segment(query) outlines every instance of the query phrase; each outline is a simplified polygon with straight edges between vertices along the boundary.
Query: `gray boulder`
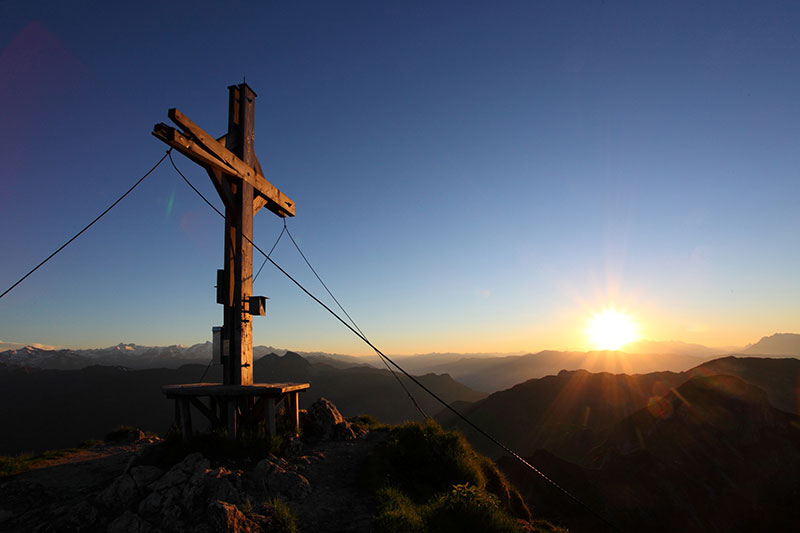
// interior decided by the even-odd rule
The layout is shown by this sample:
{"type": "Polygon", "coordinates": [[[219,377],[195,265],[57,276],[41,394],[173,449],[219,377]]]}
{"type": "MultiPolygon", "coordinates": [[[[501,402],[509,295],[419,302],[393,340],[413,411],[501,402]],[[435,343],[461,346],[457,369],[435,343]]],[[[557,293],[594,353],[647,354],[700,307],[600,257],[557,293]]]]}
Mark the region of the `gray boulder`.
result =
{"type": "Polygon", "coordinates": [[[148,485],[161,477],[164,473],[162,470],[154,466],[137,466],[130,469],[128,473],[132,478],[137,486],[137,487],[142,488],[148,485]]]}
{"type": "Polygon", "coordinates": [[[127,474],[122,474],[115,479],[109,486],[97,495],[97,501],[107,508],[113,510],[120,510],[127,509],[133,502],[137,495],[137,488],[136,484],[131,476],[127,474]]]}
{"type": "Polygon", "coordinates": [[[308,410],[300,411],[301,427],[304,439],[311,441],[328,440],[351,440],[357,438],[355,433],[333,403],[324,398],[320,398],[310,406],[308,410]]]}
{"type": "Polygon", "coordinates": [[[279,494],[290,499],[298,499],[303,498],[309,495],[311,491],[310,485],[307,479],[292,469],[287,469],[288,465],[284,460],[276,461],[266,458],[257,464],[252,473],[252,477],[260,488],[268,493],[275,494],[279,494]]]}

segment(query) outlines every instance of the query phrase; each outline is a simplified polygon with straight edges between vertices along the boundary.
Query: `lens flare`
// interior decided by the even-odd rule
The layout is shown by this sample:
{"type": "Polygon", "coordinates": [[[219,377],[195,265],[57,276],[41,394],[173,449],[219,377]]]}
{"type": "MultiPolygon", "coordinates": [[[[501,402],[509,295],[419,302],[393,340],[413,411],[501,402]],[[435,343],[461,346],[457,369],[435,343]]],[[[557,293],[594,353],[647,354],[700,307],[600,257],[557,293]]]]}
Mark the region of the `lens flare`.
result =
{"type": "Polygon", "coordinates": [[[639,339],[638,327],[630,315],[611,309],[606,309],[601,312],[595,314],[589,319],[586,331],[589,340],[594,349],[599,350],[618,350],[624,345],[639,339]]]}
{"type": "Polygon", "coordinates": [[[166,218],[169,218],[173,209],[175,193],[174,194],[174,190],[170,195],[170,196],[167,203],[166,214],[166,218]]]}

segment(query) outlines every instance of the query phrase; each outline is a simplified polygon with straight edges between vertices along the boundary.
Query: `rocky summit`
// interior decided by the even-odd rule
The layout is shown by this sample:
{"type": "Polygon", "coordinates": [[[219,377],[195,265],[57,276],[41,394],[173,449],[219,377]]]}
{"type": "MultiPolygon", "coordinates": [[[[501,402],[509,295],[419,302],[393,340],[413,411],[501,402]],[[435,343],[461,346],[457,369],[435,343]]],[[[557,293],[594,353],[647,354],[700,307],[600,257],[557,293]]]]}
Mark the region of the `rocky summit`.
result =
{"type": "Polygon", "coordinates": [[[385,432],[370,432],[345,420],[332,403],[322,399],[301,414],[304,428],[310,429],[311,438],[287,442],[281,457],[271,453],[260,459],[216,459],[197,452],[188,454],[175,463],[166,466],[152,459],[164,442],[133,430],[129,442],[98,446],[36,465],[33,469],[13,476],[0,484],[0,529],[6,531],[107,531],[111,533],[160,531],[167,532],[198,531],[275,532],[288,530],[285,514],[291,509],[296,518],[296,527],[303,531],[368,531],[375,506],[370,495],[362,489],[358,478],[364,458],[385,438],[385,432]]]}

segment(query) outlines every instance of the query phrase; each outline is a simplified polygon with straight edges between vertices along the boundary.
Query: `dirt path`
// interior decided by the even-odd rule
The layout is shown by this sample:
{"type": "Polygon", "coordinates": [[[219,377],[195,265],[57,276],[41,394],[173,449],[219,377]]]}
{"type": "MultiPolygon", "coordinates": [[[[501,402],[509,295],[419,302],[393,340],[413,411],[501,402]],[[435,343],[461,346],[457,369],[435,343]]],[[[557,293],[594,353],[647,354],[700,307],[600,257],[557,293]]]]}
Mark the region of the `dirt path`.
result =
{"type": "Polygon", "coordinates": [[[298,514],[300,532],[363,532],[370,531],[370,522],[375,510],[375,504],[370,496],[360,488],[359,478],[363,461],[387,435],[385,432],[371,432],[366,438],[349,441],[338,441],[321,443],[309,449],[307,453],[320,456],[321,460],[299,468],[298,471],[310,481],[311,493],[301,501],[290,502],[290,507],[298,514]]]}
{"type": "Polygon", "coordinates": [[[123,472],[129,461],[142,447],[148,446],[149,442],[103,446],[94,449],[77,451],[64,456],[37,463],[29,470],[0,481],[0,530],[29,530],[52,523],[72,508],[86,501],[89,496],[105,488],[117,476],[123,472]]]}
{"type": "MultiPolygon", "coordinates": [[[[71,454],[38,463],[30,470],[0,481],[0,531],[58,531],[77,530],[102,531],[110,518],[101,513],[108,513],[101,508],[93,508],[95,495],[110,485],[125,469],[131,459],[150,443],[146,442],[99,447],[94,449],[77,451],[71,454]]],[[[359,479],[364,460],[388,434],[384,432],[374,431],[359,439],[340,441],[327,441],[307,446],[300,457],[287,458],[287,467],[309,480],[309,493],[303,498],[286,501],[296,514],[300,531],[307,533],[369,532],[376,505],[373,498],[361,488],[359,479]]]]}

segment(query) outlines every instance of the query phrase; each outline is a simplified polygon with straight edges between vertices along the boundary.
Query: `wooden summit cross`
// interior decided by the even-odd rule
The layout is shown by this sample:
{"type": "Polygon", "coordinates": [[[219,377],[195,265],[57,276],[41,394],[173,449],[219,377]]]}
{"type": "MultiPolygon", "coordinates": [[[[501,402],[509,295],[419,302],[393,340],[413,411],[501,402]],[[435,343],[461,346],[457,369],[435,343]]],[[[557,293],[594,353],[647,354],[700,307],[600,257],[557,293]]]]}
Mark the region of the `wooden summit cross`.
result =
{"type": "Polygon", "coordinates": [[[298,422],[298,392],[309,387],[308,383],[253,383],[252,325],[250,316],[265,315],[265,298],[252,295],[253,243],[253,215],[264,206],[280,217],[295,216],[295,203],[264,178],[263,172],[254,151],[254,103],[256,95],[246,83],[229,87],[228,133],[218,138],[209,135],[176,108],[168,110],[168,116],[182,131],[161,123],[155,125],[152,134],[206,169],[225,207],[224,269],[217,272],[217,302],[224,306],[224,319],[217,348],[223,367],[223,384],[202,383],[164,386],[162,390],[168,397],[176,400],[176,408],[184,438],[188,439],[192,432],[189,404],[193,405],[210,420],[213,426],[226,426],[233,437],[242,422],[253,422],[264,416],[269,431],[275,435],[275,405],[283,400],[286,412],[296,427],[298,422]],[[208,407],[198,399],[204,396],[210,397],[208,407]]]}

